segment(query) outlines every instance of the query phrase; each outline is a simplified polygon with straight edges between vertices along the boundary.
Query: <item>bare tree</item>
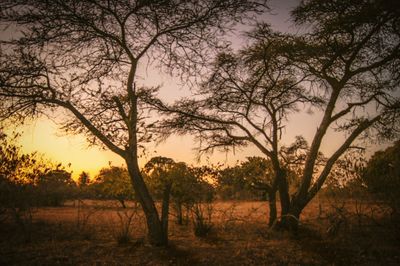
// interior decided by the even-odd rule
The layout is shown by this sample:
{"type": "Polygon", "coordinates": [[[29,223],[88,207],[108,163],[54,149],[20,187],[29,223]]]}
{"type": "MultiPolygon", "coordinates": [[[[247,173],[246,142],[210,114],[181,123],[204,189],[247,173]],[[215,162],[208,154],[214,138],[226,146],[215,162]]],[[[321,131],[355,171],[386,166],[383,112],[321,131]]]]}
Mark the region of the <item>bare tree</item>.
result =
{"type": "Polygon", "coordinates": [[[266,10],[266,1],[258,0],[235,1],[231,0],[212,1],[208,0],[195,1],[117,0],[56,0],[52,1],[6,0],[0,3],[0,24],[6,26],[5,33],[13,32],[9,38],[2,37],[0,67],[0,118],[14,118],[21,121],[26,117],[48,114],[60,108],[67,111],[68,116],[63,117],[63,126],[68,133],[84,133],[93,144],[100,144],[119,155],[125,160],[137,198],[143,208],[147,221],[150,242],[156,245],[166,245],[160,217],[141,175],[137,161],[140,145],[152,139],[146,128],[144,107],[140,101],[140,97],[145,91],[137,76],[138,67],[149,62],[153,62],[172,73],[185,71],[198,72],[198,68],[211,53],[208,47],[221,45],[220,38],[229,25],[233,22],[251,18],[256,14],[266,10]]]}

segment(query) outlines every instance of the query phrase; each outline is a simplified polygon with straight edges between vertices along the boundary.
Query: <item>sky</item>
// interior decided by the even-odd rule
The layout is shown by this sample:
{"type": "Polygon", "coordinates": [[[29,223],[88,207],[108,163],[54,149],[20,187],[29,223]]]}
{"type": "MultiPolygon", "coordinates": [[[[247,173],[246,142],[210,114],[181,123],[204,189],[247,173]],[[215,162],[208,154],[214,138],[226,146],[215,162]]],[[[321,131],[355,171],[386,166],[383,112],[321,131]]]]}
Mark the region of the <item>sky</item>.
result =
{"type": "MultiPolygon", "coordinates": [[[[20,141],[24,152],[30,152],[37,151],[53,161],[72,166],[66,169],[72,171],[74,179],[83,171],[88,172],[93,178],[102,167],[107,167],[110,163],[119,166],[124,164],[123,160],[117,155],[109,151],[102,150],[98,147],[90,147],[82,135],[66,136],[59,131],[55,122],[42,118],[18,127],[8,127],[8,131],[15,130],[22,133],[20,141]]],[[[204,164],[217,163],[232,164],[249,156],[263,156],[256,148],[250,147],[243,150],[227,153],[216,152],[211,155],[203,157],[200,163],[196,161],[197,155],[194,149],[196,145],[191,136],[172,136],[163,143],[149,146],[145,155],[140,158],[140,164],[142,165],[153,156],[166,156],[178,161],[183,161],[190,164],[204,164]]],[[[190,92],[179,85],[177,81],[163,74],[158,73],[156,69],[141,70],[140,77],[146,81],[146,85],[162,85],[159,96],[164,100],[171,101],[178,99],[183,96],[189,96],[190,92]]],[[[316,126],[320,120],[319,114],[311,115],[301,111],[301,114],[295,115],[284,132],[285,137],[284,142],[289,143],[294,140],[296,135],[303,135],[306,139],[310,140],[315,132],[316,126]]],[[[289,12],[298,2],[297,0],[285,1],[273,0],[270,4],[272,12],[263,16],[264,20],[271,24],[274,29],[282,31],[293,31],[289,17],[289,12]]],[[[341,136],[334,136],[332,131],[328,133],[329,142],[323,144],[322,149],[327,155],[334,150],[341,136]]],[[[244,40],[239,36],[232,36],[233,47],[240,47],[244,40]]]]}

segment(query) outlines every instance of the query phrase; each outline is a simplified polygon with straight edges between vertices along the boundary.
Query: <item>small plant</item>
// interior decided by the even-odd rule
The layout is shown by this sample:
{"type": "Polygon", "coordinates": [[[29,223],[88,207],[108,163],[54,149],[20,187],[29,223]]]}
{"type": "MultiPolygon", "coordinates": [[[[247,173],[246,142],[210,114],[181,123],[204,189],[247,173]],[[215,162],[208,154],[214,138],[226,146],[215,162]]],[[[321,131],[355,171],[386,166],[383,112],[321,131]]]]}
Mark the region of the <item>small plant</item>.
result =
{"type": "Polygon", "coordinates": [[[118,244],[123,245],[121,244],[126,244],[132,241],[133,238],[132,233],[132,228],[134,220],[139,218],[139,207],[140,206],[136,205],[132,208],[125,208],[121,211],[117,211],[117,215],[118,219],[118,222],[112,221],[111,226],[113,234],[114,239],[116,240],[118,244]]]}
{"type": "Polygon", "coordinates": [[[194,228],[194,232],[195,236],[199,237],[203,237],[207,236],[210,232],[213,226],[212,220],[212,216],[214,209],[212,204],[211,203],[207,203],[201,204],[202,203],[197,203],[193,205],[192,212],[192,219],[194,228]]]}
{"type": "Polygon", "coordinates": [[[76,223],[76,228],[79,234],[85,239],[91,239],[94,233],[94,228],[89,222],[90,218],[98,211],[98,208],[94,207],[85,206],[84,202],[82,200],[78,200],[77,214],[76,223]]]}

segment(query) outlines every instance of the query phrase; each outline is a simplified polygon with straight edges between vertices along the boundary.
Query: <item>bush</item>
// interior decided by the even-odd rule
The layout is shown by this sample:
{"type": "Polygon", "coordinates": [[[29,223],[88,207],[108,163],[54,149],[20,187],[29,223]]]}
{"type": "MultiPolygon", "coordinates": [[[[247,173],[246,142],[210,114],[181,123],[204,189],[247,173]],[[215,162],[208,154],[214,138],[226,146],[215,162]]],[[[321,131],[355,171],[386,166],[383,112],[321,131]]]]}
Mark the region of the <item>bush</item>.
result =
{"type": "Polygon", "coordinates": [[[212,215],[214,210],[212,204],[210,203],[205,203],[203,204],[199,203],[195,203],[192,209],[192,213],[193,227],[195,236],[200,237],[204,237],[208,235],[211,231],[213,226],[212,219],[212,215]]]}
{"type": "Polygon", "coordinates": [[[394,212],[399,213],[400,201],[400,140],[395,143],[395,146],[390,147],[383,151],[376,152],[368,162],[366,167],[363,173],[362,178],[366,185],[369,191],[388,204],[392,208],[394,212]]]}
{"type": "Polygon", "coordinates": [[[77,191],[77,187],[75,183],[71,177],[71,173],[68,172],[62,169],[55,169],[57,170],[52,170],[45,174],[40,176],[36,184],[36,188],[38,192],[38,204],[42,206],[52,206],[56,207],[58,206],[62,206],[66,200],[74,198],[77,191]]]}

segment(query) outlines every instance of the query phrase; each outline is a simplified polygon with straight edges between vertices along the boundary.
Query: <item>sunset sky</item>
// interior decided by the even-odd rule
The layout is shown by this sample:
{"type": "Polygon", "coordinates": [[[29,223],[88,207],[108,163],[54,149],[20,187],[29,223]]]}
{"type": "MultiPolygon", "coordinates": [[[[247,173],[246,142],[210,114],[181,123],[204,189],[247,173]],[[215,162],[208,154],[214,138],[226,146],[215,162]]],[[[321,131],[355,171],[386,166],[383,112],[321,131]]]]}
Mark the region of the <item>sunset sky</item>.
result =
{"type": "MultiPolygon", "coordinates": [[[[118,156],[109,151],[100,150],[98,147],[89,147],[83,136],[66,136],[57,130],[57,125],[49,120],[43,118],[16,128],[8,127],[9,131],[16,130],[23,133],[21,139],[21,144],[25,152],[37,151],[44,154],[46,158],[49,158],[57,162],[61,162],[65,165],[71,163],[69,170],[73,171],[74,178],[82,171],[88,171],[92,177],[95,175],[100,168],[108,166],[110,161],[114,165],[123,165],[122,159],[118,156]]],[[[170,137],[166,142],[156,145],[149,146],[148,151],[140,160],[141,165],[153,156],[163,156],[170,157],[177,161],[183,161],[192,164],[197,164],[196,160],[196,154],[193,149],[196,145],[190,136],[181,137],[179,136],[170,137]]],[[[140,76],[146,85],[162,85],[160,93],[160,97],[169,101],[190,95],[190,92],[181,87],[178,82],[165,75],[159,73],[155,70],[142,70],[140,76]]],[[[305,110],[302,114],[296,115],[291,120],[284,133],[284,143],[291,143],[296,135],[302,135],[309,141],[313,135],[320,118],[318,114],[310,115],[305,110]]],[[[293,31],[294,29],[291,25],[288,14],[290,9],[295,6],[298,1],[294,0],[288,1],[282,1],[276,0],[271,2],[272,14],[266,14],[263,19],[271,24],[274,29],[285,31],[293,31]]],[[[231,164],[238,160],[242,160],[248,156],[262,155],[254,146],[249,148],[233,153],[215,153],[202,159],[201,164],[215,163],[218,162],[231,164]]],[[[328,154],[336,147],[337,140],[340,140],[340,136],[328,137],[330,143],[323,143],[323,151],[328,154]]],[[[232,39],[235,48],[240,47],[243,41],[238,35],[232,39]]],[[[330,132],[327,134],[334,134],[330,132]]]]}

